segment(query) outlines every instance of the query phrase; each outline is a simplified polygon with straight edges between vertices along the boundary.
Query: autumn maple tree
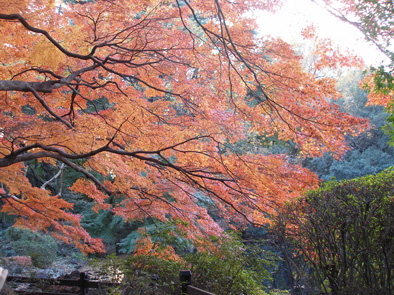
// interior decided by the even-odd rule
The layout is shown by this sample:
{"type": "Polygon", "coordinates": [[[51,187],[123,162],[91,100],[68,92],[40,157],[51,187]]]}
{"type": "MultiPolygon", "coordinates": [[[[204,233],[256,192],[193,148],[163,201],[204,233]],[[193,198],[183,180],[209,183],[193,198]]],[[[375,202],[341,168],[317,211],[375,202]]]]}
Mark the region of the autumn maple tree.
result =
{"type": "MultiPolygon", "coordinates": [[[[44,187],[33,187],[25,175],[32,160],[48,163],[56,167],[65,165],[85,175],[70,187],[74,192],[86,195],[96,203],[94,210],[108,210],[128,221],[149,218],[160,221],[175,219],[191,240],[202,235],[220,234],[222,230],[208,213],[207,206],[215,206],[220,217],[233,223],[247,221],[257,224],[267,223],[266,214],[301,192],[318,184],[316,176],[284,155],[235,153],[231,146],[253,133],[293,142],[300,155],[314,157],[330,151],[340,156],[347,150],[344,135],[358,133],[366,127],[366,122],[344,113],[331,101],[339,96],[333,79],[316,77],[311,73],[303,71],[301,59],[283,40],[257,36],[253,33],[256,26],[248,11],[273,10],[281,4],[279,0],[261,1],[115,0],[77,1],[33,0],[1,1],[0,5],[1,54],[0,59],[0,180],[1,211],[18,217],[16,225],[37,230],[49,230],[55,237],[74,244],[86,253],[104,250],[101,240],[90,237],[80,224],[80,216],[73,213],[73,205],[44,187]]],[[[330,48],[322,46],[316,53],[319,68],[349,66],[349,59],[340,57],[332,64],[330,48]]]]}

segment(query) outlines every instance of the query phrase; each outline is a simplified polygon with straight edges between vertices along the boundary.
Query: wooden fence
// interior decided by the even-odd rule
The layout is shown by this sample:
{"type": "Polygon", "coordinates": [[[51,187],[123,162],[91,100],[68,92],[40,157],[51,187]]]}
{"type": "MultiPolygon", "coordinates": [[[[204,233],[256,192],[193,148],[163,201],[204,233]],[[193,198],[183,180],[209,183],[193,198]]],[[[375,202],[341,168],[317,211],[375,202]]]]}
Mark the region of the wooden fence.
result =
{"type": "MultiPolygon", "coordinates": [[[[101,289],[109,287],[116,287],[122,285],[119,283],[115,283],[99,281],[93,281],[89,280],[88,274],[81,272],[79,279],[64,279],[42,278],[21,277],[17,276],[8,276],[6,280],[10,282],[21,283],[29,283],[41,285],[53,285],[62,286],[75,287],[79,288],[79,293],[65,293],[43,292],[39,292],[17,291],[16,293],[20,294],[39,295],[68,295],[73,294],[88,295],[89,288],[94,289],[101,289]]],[[[215,294],[202,290],[191,285],[191,272],[188,270],[181,270],[180,273],[181,288],[179,290],[182,295],[215,295],[215,294]]]]}
{"type": "Polygon", "coordinates": [[[187,288],[187,293],[185,294],[190,295],[215,295],[215,294],[202,290],[191,285],[190,284],[187,288]]]}
{"type": "MultiPolygon", "coordinates": [[[[98,288],[118,286],[121,284],[119,283],[115,283],[94,281],[90,281],[87,273],[81,272],[79,279],[68,279],[36,278],[26,277],[12,276],[8,276],[6,280],[10,282],[23,283],[29,283],[41,285],[55,285],[62,286],[75,287],[79,288],[79,295],[87,295],[89,288],[94,288],[98,289],[98,288]]],[[[16,291],[16,293],[21,294],[25,294],[56,295],[63,295],[65,294],[70,295],[70,293],[34,292],[16,291]]]]}
{"type": "Polygon", "coordinates": [[[192,275],[190,270],[181,270],[180,273],[181,290],[181,294],[194,295],[215,295],[215,294],[202,290],[193,286],[192,285],[192,275]]]}

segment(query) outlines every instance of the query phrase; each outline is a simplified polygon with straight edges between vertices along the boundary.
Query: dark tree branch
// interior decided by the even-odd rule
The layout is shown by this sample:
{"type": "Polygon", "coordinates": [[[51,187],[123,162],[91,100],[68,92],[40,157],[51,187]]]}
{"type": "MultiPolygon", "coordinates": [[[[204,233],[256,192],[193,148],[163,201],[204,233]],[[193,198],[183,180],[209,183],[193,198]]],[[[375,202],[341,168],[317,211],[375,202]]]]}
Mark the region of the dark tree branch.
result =
{"type": "Polygon", "coordinates": [[[31,87],[30,86],[30,91],[36,98],[49,114],[50,114],[59,121],[68,127],[68,128],[73,129],[73,126],[68,122],[54,112],[48,105],[41,97],[37,92],[36,90],[31,87]]]}
{"type": "Polygon", "coordinates": [[[10,91],[31,92],[33,88],[36,92],[46,93],[50,93],[55,89],[57,84],[60,80],[52,80],[44,82],[28,82],[22,81],[4,80],[0,80],[0,91],[10,91]]]}
{"type": "Polygon", "coordinates": [[[96,51],[96,47],[94,47],[88,55],[82,55],[70,52],[60,45],[47,31],[40,29],[34,27],[29,24],[21,15],[17,14],[0,14],[0,19],[7,20],[16,20],[20,22],[27,30],[44,35],[51,43],[55,46],[64,54],[70,57],[71,57],[83,60],[94,60],[93,55],[96,51]]]}

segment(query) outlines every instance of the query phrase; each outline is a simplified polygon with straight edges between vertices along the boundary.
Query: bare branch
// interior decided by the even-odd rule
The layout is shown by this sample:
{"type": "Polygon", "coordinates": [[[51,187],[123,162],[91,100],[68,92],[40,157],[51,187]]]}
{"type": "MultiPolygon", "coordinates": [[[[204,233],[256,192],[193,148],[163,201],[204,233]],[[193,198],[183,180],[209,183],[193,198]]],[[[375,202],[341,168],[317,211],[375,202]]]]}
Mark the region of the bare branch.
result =
{"type": "Polygon", "coordinates": [[[64,168],[64,163],[62,163],[60,167],[58,172],[51,178],[42,184],[40,188],[42,189],[46,189],[45,188],[49,183],[53,181],[60,176],[64,168]]]}

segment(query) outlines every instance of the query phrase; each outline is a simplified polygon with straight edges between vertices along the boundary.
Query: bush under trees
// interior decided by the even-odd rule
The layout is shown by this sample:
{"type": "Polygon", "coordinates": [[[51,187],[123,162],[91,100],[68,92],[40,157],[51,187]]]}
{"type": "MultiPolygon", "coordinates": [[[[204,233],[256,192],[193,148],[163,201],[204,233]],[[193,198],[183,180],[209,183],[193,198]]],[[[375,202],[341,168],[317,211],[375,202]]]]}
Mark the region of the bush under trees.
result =
{"type": "Polygon", "coordinates": [[[275,219],[274,229],[278,240],[283,240],[303,255],[313,270],[308,275],[315,275],[317,280],[325,294],[394,294],[394,199],[394,170],[390,169],[374,176],[370,176],[337,182],[327,182],[320,189],[308,192],[305,196],[286,206],[275,219]]]}
{"type": "MultiPolygon", "coordinates": [[[[168,244],[162,238],[171,236],[165,229],[156,240],[153,235],[150,250],[136,255],[131,255],[126,258],[111,255],[102,267],[103,273],[110,274],[115,277],[120,274],[124,274],[123,283],[121,289],[116,291],[123,295],[136,294],[176,294],[180,288],[179,271],[183,269],[189,269],[192,273],[192,285],[199,288],[212,292],[217,295],[263,295],[268,293],[263,286],[263,282],[270,279],[270,273],[267,269],[271,268],[275,259],[272,254],[262,250],[257,247],[245,246],[240,239],[232,235],[220,237],[214,237],[194,243],[194,250],[173,255],[169,258],[171,252],[168,247],[169,243],[179,249],[184,245],[185,240],[178,236],[178,246],[175,240],[171,238],[167,240],[168,244]]],[[[143,235],[137,244],[144,240],[143,235]]],[[[136,252],[140,251],[137,246],[136,252]]]]}
{"type": "Polygon", "coordinates": [[[51,265],[56,258],[57,250],[57,245],[55,239],[50,236],[30,231],[31,230],[11,227],[5,231],[4,236],[4,242],[3,248],[9,247],[13,251],[15,255],[30,256],[32,260],[33,266],[41,268],[45,268],[51,265]]]}

